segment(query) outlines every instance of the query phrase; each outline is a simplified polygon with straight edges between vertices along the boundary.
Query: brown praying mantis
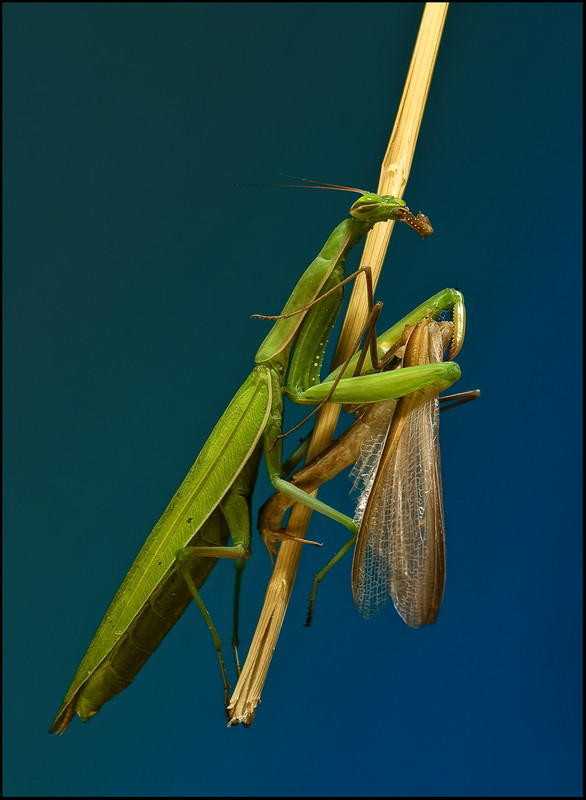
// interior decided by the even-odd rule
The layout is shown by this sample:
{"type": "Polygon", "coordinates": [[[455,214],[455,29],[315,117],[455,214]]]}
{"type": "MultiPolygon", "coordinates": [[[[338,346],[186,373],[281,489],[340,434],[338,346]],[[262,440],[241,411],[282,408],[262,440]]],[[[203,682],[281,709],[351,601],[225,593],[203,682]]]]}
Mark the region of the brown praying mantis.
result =
{"type": "MultiPolygon", "coordinates": [[[[394,400],[361,406],[357,413],[357,421],[335,442],[290,479],[298,487],[309,493],[354,463],[353,474],[359,495],[354,518],[357,531],[316,577],[311,594],[307,625],[311,622],[317,586],[329,570],[356,543],[352,571],[352,591],[358,611],[364,617],[373,617],[392,598],[395,608],[406,623],[415,628],[435,622],[441,604],[445,580],[445,538],[439,443],[439,385],[431,383],[421,389],[394,400]]],[[[393,369],[399,369],[440,362],[451,341],[448,360],[453,359],[463,344],[465,325],[464,303],[461,295],[453,290],[446,290],[430,300],[427,315],[414,325],[406,322],[400,336],[387,352],[394,354],[393,369]],[[453,322],[435,322],[434,309],[444,304],[453,308],[453,322]]],[[[281,532],[282,518],[291,501],[280,492],[266,502],[259,512],[259,531],[272,555],[281,532]]],[[[453,401],[450,407],[479,396],[479,390],[440,399],[453,401]]]]}

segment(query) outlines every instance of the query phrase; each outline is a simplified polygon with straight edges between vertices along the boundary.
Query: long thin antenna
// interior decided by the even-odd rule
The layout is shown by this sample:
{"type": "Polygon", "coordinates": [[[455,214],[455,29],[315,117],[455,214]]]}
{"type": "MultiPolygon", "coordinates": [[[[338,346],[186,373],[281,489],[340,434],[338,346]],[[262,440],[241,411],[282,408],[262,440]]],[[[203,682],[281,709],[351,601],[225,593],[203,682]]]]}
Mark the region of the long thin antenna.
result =
{"type": "MultiPolygon", "coordinates": [[[[287,174],[285,173],[279,173],[281,176],[308,183],[316,184],[315,188],[324,188],[328,187],[333,189],[357,192],[361,194],[365,194],[365,190],[338,184],[330,183],[287,174]]],[[[312,187],[304,187],[307,188],[314,188],[312,187]]]]}
{"type": "Polygon", "coordinates": [[[366,194],[365,190],[353,187],[349,187],[341,185],[322,182],[311,179],[294,176],[282,173],[278,173],[284,177],[292,178],[296,180],[314,185],[287,184],[267,183],[244,183],[230,184],[234,186],[277,187],[282,188],[295,188],[318,189],[326,189],[331,190],[346,191],[359,194],[366,194]]]}

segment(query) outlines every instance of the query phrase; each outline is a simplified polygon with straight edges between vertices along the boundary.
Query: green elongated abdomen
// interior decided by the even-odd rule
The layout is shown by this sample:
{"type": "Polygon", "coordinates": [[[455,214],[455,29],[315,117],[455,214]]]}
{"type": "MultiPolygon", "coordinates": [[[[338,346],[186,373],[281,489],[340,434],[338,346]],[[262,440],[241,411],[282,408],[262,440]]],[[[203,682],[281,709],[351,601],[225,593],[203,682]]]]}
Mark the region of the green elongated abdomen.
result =
{"type": "MultiPolygon", "coordinates": [[[[183,602],[183,589],[177,589],[175,558],[177,551],[191,543],[209,546],[204,537],[225,537],[225,531],[216,532],[217,520],[210,522],[210,517],[222,516],[217,507],[253,455],[258,458],[258,444],[265,428],[272,402],[271,371],[263,366],[257,366],[245,381],[212,431],[195,462],[140,551],[104,617],[74,678],[50,731],[64,730],[76,710],[86,720],[105,702],[126,686],[181,614],[189,601],[183,602]],[[157,619],[153,604],[162,609],[172,607],[171,615],[157,619]],[[141,654],[145,635],[150,649],[141,654]]],[[[200,559],[209,563],[196,576],[202,585],[216,560],[200,559]]]]}
{"type": "MultiPolygon", "coordinates": [[[[112,649],[108,656],[81,687],[75,698],[75,710],[83,721],[87,721],[100,709],[102,705],[128,686],[183,613],[193,598],[187,586],[176,569],[172,571],[145,604],[133,623],[112,649]]],[[[220,509],[216,510],[188,546],[226,546],[230,532],[220,509]]],[[[217,558],[200,558],[190,565],[190,571],[197,589],[201,588],[215,565],[217,558]]]]}

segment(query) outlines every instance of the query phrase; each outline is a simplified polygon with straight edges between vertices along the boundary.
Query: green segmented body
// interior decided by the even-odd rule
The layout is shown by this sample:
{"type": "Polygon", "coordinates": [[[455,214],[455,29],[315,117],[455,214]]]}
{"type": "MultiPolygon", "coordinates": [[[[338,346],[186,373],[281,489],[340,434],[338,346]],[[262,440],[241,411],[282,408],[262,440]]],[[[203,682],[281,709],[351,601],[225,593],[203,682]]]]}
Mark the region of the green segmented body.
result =
{"type": "MultiPolygon", "coordinates": [[[[255,356],[256,367],[237,393],[209,437],[194,464],[136,558],[97,631],[71,685],[50,731],[63,733],[76,711],[85,722],[108,700],[127,686],[185,609],[192,598],[176,569],[176,553],[186,547],[225,547],[230,534],[235,542],[235,530],[230,530],[222,506],[238,496],[245,503],[247,520],[237,540],[247,548],[250,540],[249,510],[262,444],[271,482],[283,491],[289,491],[281,475],[281,443],[283,392],[296,402],[303,402],[304,391],[318,382],[325,347],[342,301],[342,286],[315,307],[276,322],[255,356]],[[297,354],[289,365],[293,346],[297,354]]],[[[412,216],[402,200],[365,193],[351,208],[352,217],[343,221],[331,234],[319,254],[300,278],[282,313],[298,311],[341,282],[346,255],[377,222],[401,218],[424,237],[433,231],[426,218],[412,216]]],[[[207,556],[190,563],[189,568],[197,588],[201,588],[217,559],[207,556]]],[[[351,526],[353,521],[314,499],[296,495],[297,499],[351,526]]]]}

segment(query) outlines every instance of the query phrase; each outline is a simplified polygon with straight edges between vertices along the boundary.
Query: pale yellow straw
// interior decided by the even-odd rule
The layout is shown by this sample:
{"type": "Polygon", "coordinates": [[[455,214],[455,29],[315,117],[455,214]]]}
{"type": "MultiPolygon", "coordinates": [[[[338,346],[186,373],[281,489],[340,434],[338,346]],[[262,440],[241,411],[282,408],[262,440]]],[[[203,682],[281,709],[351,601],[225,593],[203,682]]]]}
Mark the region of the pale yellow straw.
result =
{"type": "MultiPolygon", "coordinates": [[[[431,79],[449,3],[426,3],[402,97],[389,144],[383,161],[377,193],[402,197],[407,183],[431,79]]],[[[229,705],[230,725],[241,723],[248,725],[252,723],[287,607],[303,545],[292,541],[284,541],[281,545],[275,567],[266,591],[265,600],[249,652],[229,705]]],[[[348,354],[348,350],[364,326],[367,314],[367,300],[364,280],[355,284],[334,358],[334,364],[342,363],[348,354]]],[[[378,280],[394,222],[376,224],[367,237],[361,264],[372,266],[375,285],[378,280]]],[[[327,403],[318,414],[306,460],[308,462],[331,442],[341,406],[327,403]]],[[[304,538],[312,511],[305,506],[297,504],[292,509],[287,529],[290,534],[304,538]]]]}

